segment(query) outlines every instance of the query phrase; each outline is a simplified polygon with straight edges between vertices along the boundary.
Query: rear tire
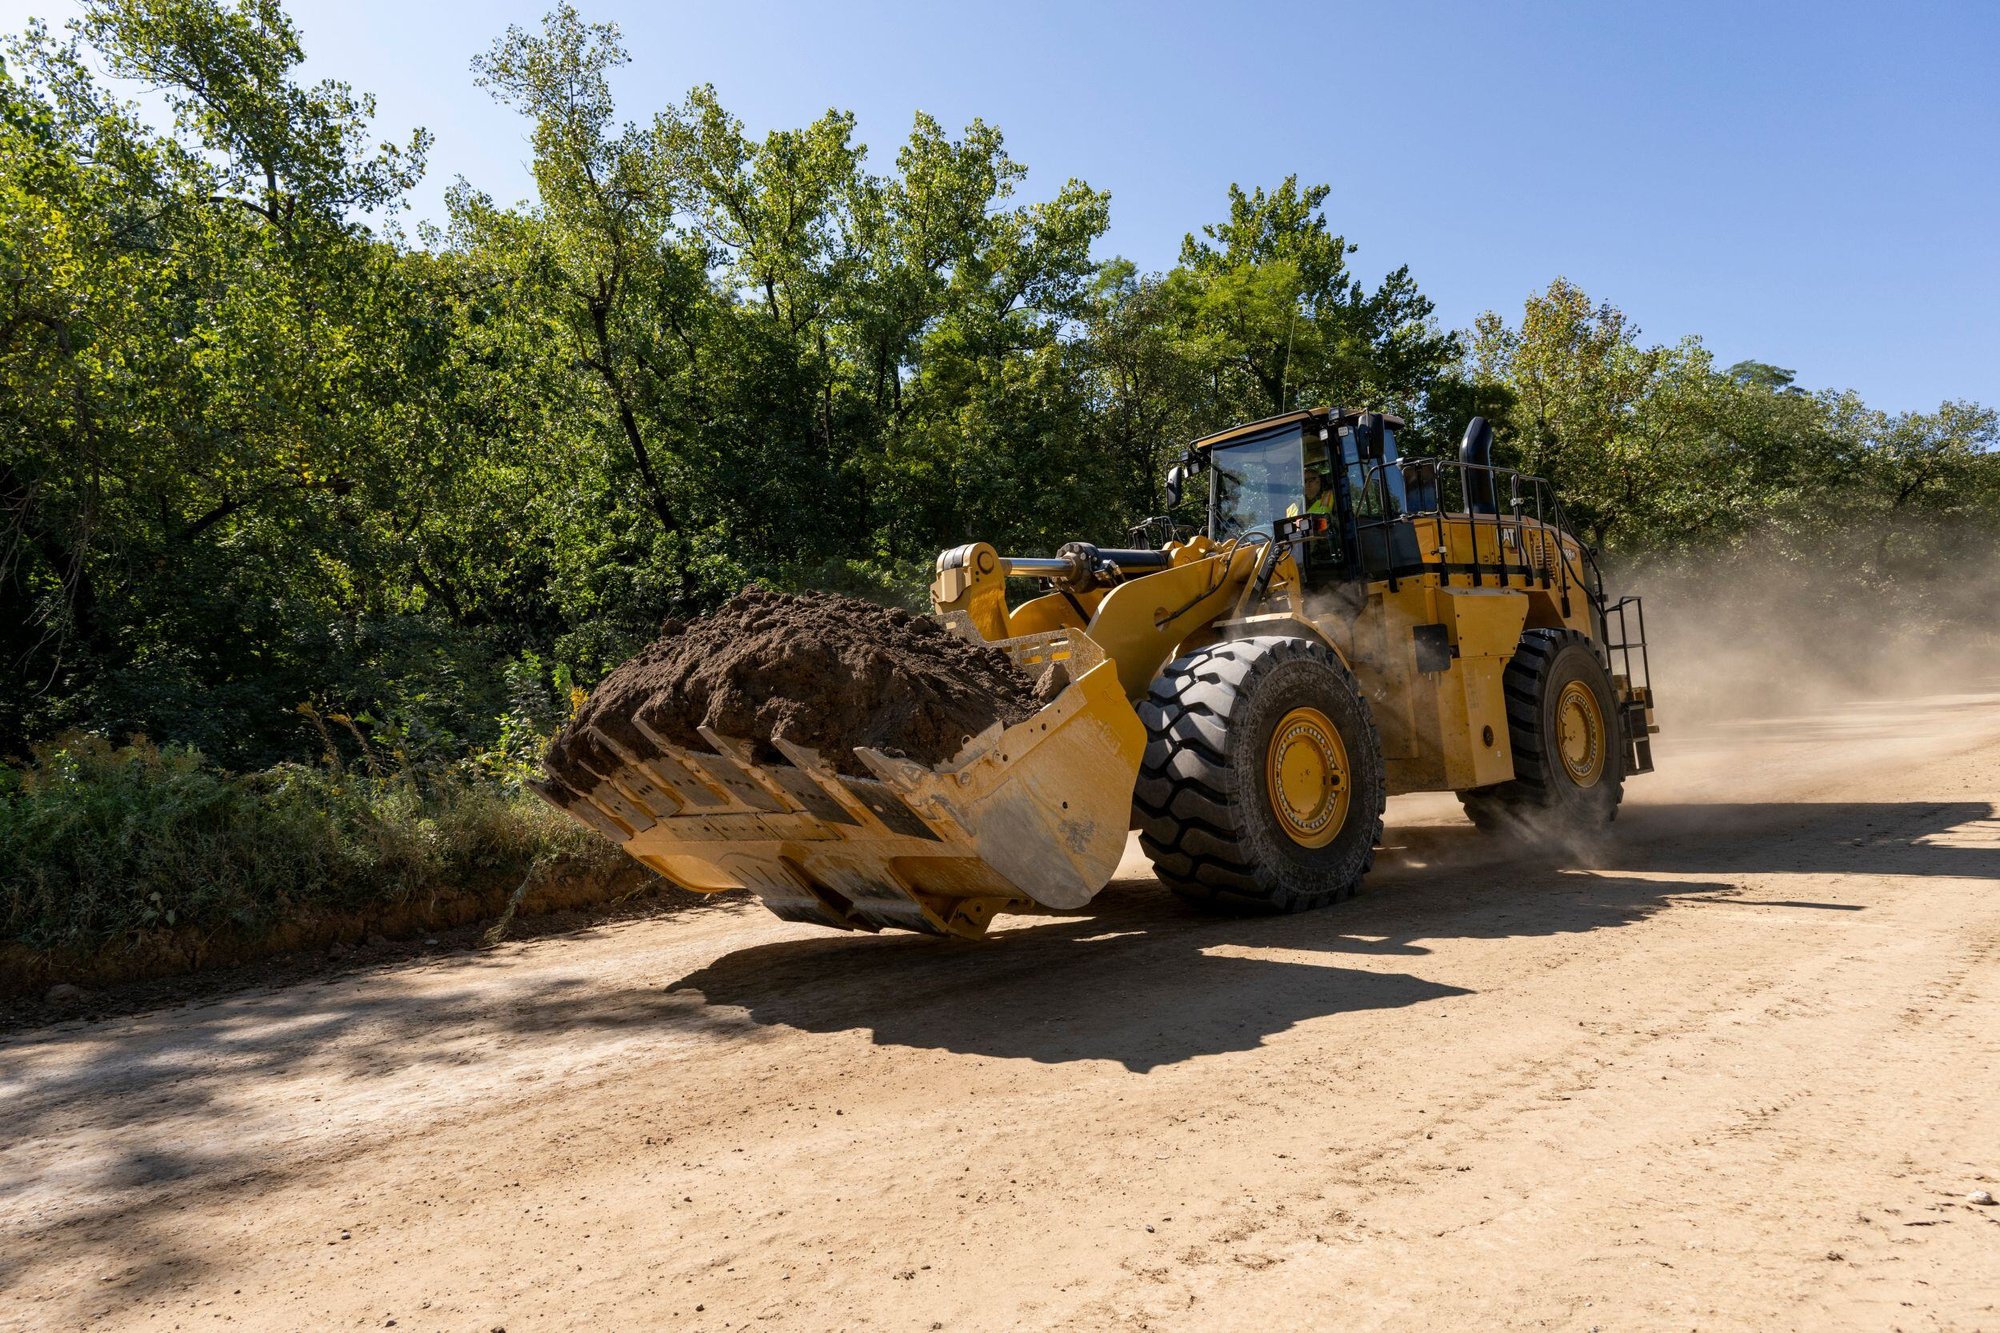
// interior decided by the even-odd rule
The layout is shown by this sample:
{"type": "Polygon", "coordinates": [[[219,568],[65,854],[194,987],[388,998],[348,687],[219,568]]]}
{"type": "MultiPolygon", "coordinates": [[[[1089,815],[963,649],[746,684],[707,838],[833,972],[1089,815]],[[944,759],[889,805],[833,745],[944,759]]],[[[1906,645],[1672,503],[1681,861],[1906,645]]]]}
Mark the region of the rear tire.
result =
{"type": "Polygon", "coordinates": [[[1292,637],[1260,637],[1224,643],[1187,654],[1166,666],[1139,710],[1149,735],[1134,798],[1141,843],[1163,883],[1182,897],[1219,909],[1294,912],[1329,905],[1351,896],[1372,864],[1387,794],[1381,745],[1366,702],[1339,656],[1320,642],[1292,637]]]}
{"type": "Polygon", "coordinates": [[[1457,793],[1469,818],[1484,832],[1579,833],[1602,829],[1613,821],[1622,798],[1625,749],[1612,683],[1586,637],[1572,630],[1527,630],[1504,673],[1503,682],[1515,771],[1512,781],[1457,793]]]}

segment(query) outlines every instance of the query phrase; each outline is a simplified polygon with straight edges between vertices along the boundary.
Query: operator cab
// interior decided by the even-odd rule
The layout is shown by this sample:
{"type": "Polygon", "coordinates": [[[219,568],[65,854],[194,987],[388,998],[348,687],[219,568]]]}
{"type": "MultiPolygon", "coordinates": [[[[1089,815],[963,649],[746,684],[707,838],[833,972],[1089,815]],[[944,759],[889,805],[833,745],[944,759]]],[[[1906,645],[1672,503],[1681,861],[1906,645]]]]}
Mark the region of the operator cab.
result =
{"type": "Polygon", "coordinates": [[[1396,416],[1336,409],[1310,409],[1255,422],[1197,440],[1191,447],[1195,468],[1205,462],[1210,473],[1209,537],[1219,541],[1259,534],[1277,539],[1306,532],[1308,574],[1352,577],[1385,573],[1392,564],[1419,561],[1414,533],[1405,519],[1415,501],[1424,509],[1436,508],[1435,491],[1412,496],[1397,451],[1396,436],[1405,423],[1396,416]],[[1314,473],[1329,485],[1324,495],[1307,480],[1314,473]]]}

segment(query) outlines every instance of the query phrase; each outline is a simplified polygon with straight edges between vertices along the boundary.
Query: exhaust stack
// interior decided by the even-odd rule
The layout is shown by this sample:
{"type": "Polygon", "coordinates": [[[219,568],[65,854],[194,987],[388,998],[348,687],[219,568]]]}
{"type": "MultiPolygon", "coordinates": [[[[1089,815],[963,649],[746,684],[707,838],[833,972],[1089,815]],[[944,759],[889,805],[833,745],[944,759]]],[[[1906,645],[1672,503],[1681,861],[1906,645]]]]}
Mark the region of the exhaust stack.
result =
{"type": "Polygon", "coordinates": [[[1497,514],[1497,504],[1493,476],[1491,472],[1493,433],[1485,417],[1473,416],[1465,430],[1459,452],[1460,462],[1466,466],[1463,470],[1465,499],[1468,512],[1476,514],[1497,514]]]}

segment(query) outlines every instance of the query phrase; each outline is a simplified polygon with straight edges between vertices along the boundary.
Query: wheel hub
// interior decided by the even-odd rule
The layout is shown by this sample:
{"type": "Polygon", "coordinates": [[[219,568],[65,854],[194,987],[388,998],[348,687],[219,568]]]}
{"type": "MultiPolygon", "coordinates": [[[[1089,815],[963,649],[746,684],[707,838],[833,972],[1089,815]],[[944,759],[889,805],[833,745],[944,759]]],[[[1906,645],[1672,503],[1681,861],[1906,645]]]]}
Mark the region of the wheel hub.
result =
{"type": "Polygon", "coordinates": [[[1345,823],[1352,786],[1347,752],[1336,728],[1324,713],[1313,707],[1300,707],[1284,715],[1274,732],[1266,756],[1266,782],[1269,804],[1282,829],[1294,842],[1311,849],[1330,843],[1345,823]]]}
{"type": "Polygon", "coordinates": [[[1556,716],[1557,746],[1564,768],[1573,782],[1582,787],[1593,786],[1604,772],[1606,746],[1604,718],[1595,693],[1582,681],[1572,681],[1564,686],[1557,699],[1556,716]]]}

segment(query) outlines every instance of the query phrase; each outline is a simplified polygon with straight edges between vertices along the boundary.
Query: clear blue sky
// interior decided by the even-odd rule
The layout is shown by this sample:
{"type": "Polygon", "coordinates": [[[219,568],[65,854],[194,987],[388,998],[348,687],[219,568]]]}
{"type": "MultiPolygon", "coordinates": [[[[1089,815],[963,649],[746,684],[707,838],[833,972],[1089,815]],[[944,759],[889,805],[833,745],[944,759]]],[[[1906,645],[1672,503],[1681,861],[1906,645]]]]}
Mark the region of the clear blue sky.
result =
{"type": "MultiPolygon", "coordinates": [[[[2000,6],[1989,4],[1379,4],[941,4],[583,0],[586,16],[618,21],[634,58],[617,83],[622,108],[640,120],[705,81],[753,131],[800,124],[831,107],[853,109],[877,170],[886,170],[918,107],[955,128],[976,115],[1001,126],[1036,195],[1075,175],[1112,192],[1112,229],[1104,248],[1153,269],[1173,263],[1182,234],[1219,213],[1228,183],[1273,184],[1289,173],[1335,185],[1328,212],[1370,277],[1405,262],[1452,327],[1491,307],[1517,315],[1522,297],[1560,273],[1625,309],[1653,341],[1699,332],[1723,363],[1750,356],[1794,368],[1807,387],[1853,387],[1884,409],[1927,408],[1950,396],[2000,403],[2000,6]]],[[[474,86],[466,62],[510,22],[535,23],[543,1],[291,0],[316,76],[338,76],[378,96],[382,131],[400,138],[419,123],[438,137],[415,214],[436,217],[444,186],[459,174],[505,200],[528,193],[523,125],[474,86]]],[[[57,22],[75,11],[57,0],[0,0],[8,31],[33,13],[57,22]]]]}

